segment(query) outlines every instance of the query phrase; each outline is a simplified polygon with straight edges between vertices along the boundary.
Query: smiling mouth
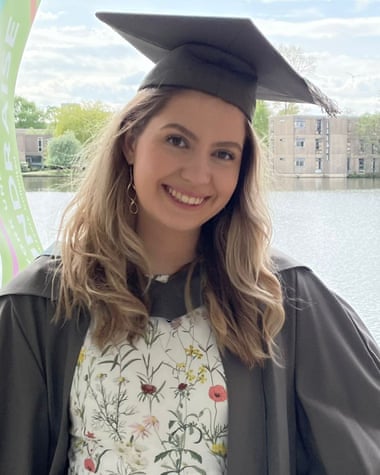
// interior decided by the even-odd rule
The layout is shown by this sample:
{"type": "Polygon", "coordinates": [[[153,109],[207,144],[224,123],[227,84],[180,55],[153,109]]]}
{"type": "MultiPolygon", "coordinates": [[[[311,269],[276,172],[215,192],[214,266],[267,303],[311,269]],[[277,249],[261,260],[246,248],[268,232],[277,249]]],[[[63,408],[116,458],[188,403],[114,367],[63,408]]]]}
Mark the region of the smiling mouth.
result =
{"type": "Polygon", "coordinates": [[[206,199],[205,197],[196,197],[187,195],[180,192],[176,190],[169,186],[165,186],[165,188],[169,195],[173,198],[180,203],[181,203],[192,206],[198,206],[202,204],[206,199]]]}

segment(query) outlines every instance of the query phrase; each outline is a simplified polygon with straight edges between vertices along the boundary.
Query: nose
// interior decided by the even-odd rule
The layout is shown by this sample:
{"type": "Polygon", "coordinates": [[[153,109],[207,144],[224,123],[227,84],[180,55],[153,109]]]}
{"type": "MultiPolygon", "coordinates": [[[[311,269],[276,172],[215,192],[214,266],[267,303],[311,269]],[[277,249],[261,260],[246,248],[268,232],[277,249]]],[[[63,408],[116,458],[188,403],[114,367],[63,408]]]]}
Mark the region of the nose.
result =
{"type": "Polygon", "coordinates": [[[199,152],[187,158],[186,162],[183,166],[181,171],[181,175],[184,180],[195,185],[201,185],[208,184],[211,179],[211,163],[210,158],[208,154],[204,152],[199,152]]]}

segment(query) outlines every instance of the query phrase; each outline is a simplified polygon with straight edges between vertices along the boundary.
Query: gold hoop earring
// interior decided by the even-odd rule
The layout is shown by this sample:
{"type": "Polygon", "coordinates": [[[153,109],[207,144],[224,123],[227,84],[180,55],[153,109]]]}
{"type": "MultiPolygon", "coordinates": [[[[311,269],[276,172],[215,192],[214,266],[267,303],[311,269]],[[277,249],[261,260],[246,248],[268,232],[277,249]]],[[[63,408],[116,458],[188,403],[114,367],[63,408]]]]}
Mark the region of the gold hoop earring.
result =
{"type": "Polygon", "coordinates": [[[130,203],[129,204],[129,210],[132,215],[137,215],[138,211],[137,196],[133,178],[133,168],[131,165],[129,168],[129,182],[127,188],[127,195],[129,199],[130,203]]]}

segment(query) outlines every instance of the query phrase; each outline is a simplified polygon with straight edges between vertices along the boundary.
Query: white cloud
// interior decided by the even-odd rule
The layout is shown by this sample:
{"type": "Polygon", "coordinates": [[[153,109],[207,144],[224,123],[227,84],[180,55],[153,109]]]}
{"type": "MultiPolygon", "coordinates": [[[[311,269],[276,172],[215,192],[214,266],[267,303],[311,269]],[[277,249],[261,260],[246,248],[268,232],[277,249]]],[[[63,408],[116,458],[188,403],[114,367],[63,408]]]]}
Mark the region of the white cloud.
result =
{"type": "Polygon", "coordinates": [[[352,40],[352,37],[369,36],[380,36],[380,16],[378,17],[366,17],[353,19],[351,18],[327,18],[310,21],[294,22],[286,21],[268,20],[262,19],[255,22],[263,32],[267,35],[283,37],[322,39],[323,38],[330,39],[335,38],[341,35],[348,35],[347,40],[352,40]]]}
{"type": "MultiPolygon", "coordinates": [[[[264,4],[283,3],[296,3],[300,5],[300,4],[305,3],[314,3],[314,0],[259,0],[259,2],[264,4]]],[[[252,3],[252,0],[251,1],[248,3],[252,3]]],[[[327,1],[329,0],[324,0],[327,1]]]]}
{"type": "Polygon", "coordinates": [[[27,45],[21,65],[16,86],[16,93],[29,99],[42,106],[51,105],[58,105],[64,102],[79,102],[87,100],[99,100],[112,103],[122,102],[126,95],[131,96],[141,78],[151,65],[150,61],[130,48],[113,32],[100,27],[95,30],[84,26],[68,27],[61,27],[51,26],[34,29],[27,45]]]}
{"type": "MultiPolygon", "coordinates": [[[[102,26],[92,28],[84,25],[58,27],[50,16],[51,23],[37,23],[31,32],[21,66],[16,93],[34,101],[40,105],[58,105],[63,102],[79,102],[87,100],[98,100],[115,105],[120,105],[131,98],[144,74],[151,66],[151,62],[139,54],[110,29],[102,26]]],[[[254,21],[261,30],[274,44],[285,43],[303,47],[306,53],[316,59],[316,72],[309,78],[326,93],[337,101],[342,110],[354,110],[356,114],[378,110],[380,91],[379,50],[375,45],[379,43],[380,29],[380,17],[367,18],[363,17],[346,19],[336,18],[323,19],[315,14],[312,21],[291,21],[289,15],[289,21],[263,19],[254,21]]],[[[309,1],[305,1],[313,10],[317,14],[309,1]]],[[[50,13],[45,13],[45,17],[48,21],[50,13]]],[[[262,0],[269,3],[274,0],[262,0]]]]}
{"type": "Polygon", "coordinates": [[[324,14],[320,9],[313,5],[309,7],[300,9],[298,8],[290,10],[286,10],[288,11],[283,15],[283,18],[290,18],[294,19],[301,18],[299,19],[310,18],[324,18],[324,14]]]}
{"type": "Polygon", "coordinates": [[[55,12],[47,12],[40,10],[42,11],[37,11],[38,19],[40,21],[53,21],[57,19],[65,13],[63,11],[55,12]]]}
{"type": "Polygon", "coordinates": [[[372,4],[380,3],[380,0],[355,0],[354,5],[355,3],[355,8],[360,11],[364,10],[370,6],[372,4]]]}
{"type": "Polygon", "coordinates": [[[90,28],[84,25],[68,26],[60,27],[54,26],[37,28],[33,30],[27,45],[26,55],[34,49],[55,49],[82,48],[87,46],[93,48],[95,53],[97,47],[120,45],[120,39],[110,30],[108,31],[101,28],[90,28]]]}
{"type": "Polygon", "coordinates": [[[345,54],[339,55],[333,55],[327,52],[313,54],[317,61],[317,65],[316,72],[309,78],[314,82],[326,93],[334,99],[338,104],[341,110],[354,111],[358,114],[376,111],[380,106],[380,72],[377,59],[359,58],[353,58],[345,54]]]}

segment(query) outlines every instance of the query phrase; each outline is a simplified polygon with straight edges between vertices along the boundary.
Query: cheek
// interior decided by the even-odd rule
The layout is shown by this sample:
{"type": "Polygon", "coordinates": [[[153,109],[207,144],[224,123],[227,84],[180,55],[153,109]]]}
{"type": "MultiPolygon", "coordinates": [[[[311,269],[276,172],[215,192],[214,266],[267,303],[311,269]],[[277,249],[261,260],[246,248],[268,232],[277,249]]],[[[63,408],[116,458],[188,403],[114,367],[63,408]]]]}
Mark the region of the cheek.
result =
{"type": "Polygon", "coordinates": [[[239,177],[239,171],[234,171],[225,176],[224,176],[220,183],[223,190],[226,195],[230,195],[231,196],[235,190],[237,186],[239,177]]]}

